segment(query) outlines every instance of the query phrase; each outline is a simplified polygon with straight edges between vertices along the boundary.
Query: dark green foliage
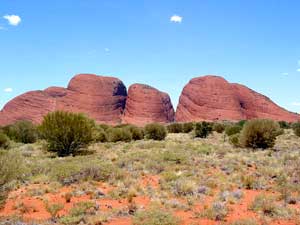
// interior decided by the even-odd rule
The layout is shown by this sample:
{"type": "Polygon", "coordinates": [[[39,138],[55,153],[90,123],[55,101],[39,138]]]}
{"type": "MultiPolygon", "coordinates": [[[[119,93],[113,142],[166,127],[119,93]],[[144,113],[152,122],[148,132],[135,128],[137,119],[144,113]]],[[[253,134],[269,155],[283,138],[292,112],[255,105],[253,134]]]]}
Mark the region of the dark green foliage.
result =
{"type": "Polygon", "coordinates": [[[204,122],[200,122],[196,123],[195,128],[195,137],[206,138],[211,132],[212,134],[212,125],[210,123],[203,121],[204,122]]]}
{"type": "Polygon", "coordinates": [[[242,127],[246,124],[247,120],[241,120],[235,124],[239,126],[242,127]]]}
{"type": "Polygon", "coordinates": [[[291,128],[291,124],[289,122],[283,121],[279,121],[280,128],[285,129],[290,129],[291,128]]]}
{"type": "Polygon", "coordinates": [[[79,150],[87,145],[93,141],[94,137],[95,124],[93,120],[87,117],[82,114],[59,111],[57,111],[48,114],[44,119],[39,129],[43,138],[48,141],[48,150],[56,152],[60,156],[75,155],[79,150]]]}
{"type": "Polygon", "coordinates": [[[144,139],[144,133],[143,129],[133,125],[128,126],[127,128],[131,134],[132,136],[132,140],[140,140],[144,139]]]}
{"type": "Polygon", "coordinates": [[[169,133],[182,133],[183,131],[183,124],[179,123],[172,123],[168,125],[167,124],[167,129],[169,133]]]}
{"type": "Polygon", "coordinates": [[[225,125],[221,123],[214,123],[213,126],[213,131],[216,131],[218,133],[223,133],[225,129],[225,125]]]}
{"type": "Polygon", "coordinates": [[[183,133],[188,133],[192,131],[193,131],[194,127],[194,123],[193,122],[189,122],[187,123],[183,123],[182,126],[183,126],[182,129],[183,133]]]}
{"type": "Polygon", "coordinates": [[[9,137],[8,139],[7,135],[0,131],[0,148],[4,148],[5,149],[9,147],[9,137]]]}
{"type": "Polygon", "coordinates": [[[108,138],[110,142],[117,142],[121,141],[126,142],[130,142],[132,139],[132,135],[130,131],[129,131],[127,127],[122,127],[124,128],[112,128],[107,131],[108,133],[108,138]]]}
{"type": "Polygon", "coordinates": [[[3,132],[12,140],[16,142],[25,143],[25,144],[30,143],[35,143],[38,138],[38,132],[36,126],[31,123],[32,122],[26,121],[19,121],[14,124],[6,126],[2,128],[3,132]]]}
{"type": "Polygon", "coordinates": [[[299,138],[300,136],[300,122],[296,122],[298,123],[294,123],[292,126],[295,136],[296,134],[299,138]]]}
{"type": "Polygon", "coordinates": [[[281,129],[278,123],[271,120],[265,119],[253,119],[255,120],[248,121],[244,126],[241,132],[240,137],[240,144],[244,147],[248,147],[256,149],[256,148],[260,148],[264,149],[269,148],[274,146],[276,138],[280,133],[281,129]]]}
{"type": "Polygon", "coordinates": [[[242,126],[236,125],[230,125],[226,127],[225,132],[227,136],[229,136],[240,133],[242,129],[242,126]]]}
{"type": "Polygon", "coordinates": [[[162,125],[157,123],[153,123],[145,126],[145,136],[147,139],[160,140],[164,140],[167,135],[167,131],[164,125],[162,125]]]}

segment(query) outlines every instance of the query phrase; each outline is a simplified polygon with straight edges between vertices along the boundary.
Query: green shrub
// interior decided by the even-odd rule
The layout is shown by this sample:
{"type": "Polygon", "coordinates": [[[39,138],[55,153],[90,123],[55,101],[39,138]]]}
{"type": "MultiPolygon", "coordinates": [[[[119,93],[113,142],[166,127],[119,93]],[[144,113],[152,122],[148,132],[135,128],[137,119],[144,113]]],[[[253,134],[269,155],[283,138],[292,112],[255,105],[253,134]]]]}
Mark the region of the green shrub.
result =
{"type": "Polygon", "coordinates": [[[238,134],[240,133],[229,136],[229,143],[235,147],[240,147],[240,134],[238,134]]]}
{"type": "Polygon", "coordinates": [[[103,129],[105,131],[106,131],[110,128],[112,128],[112,126],[105,124],[97,124],[97,127],[99,127],[103,129]]]}
{"type": "Polygon", "coordinates": [[[0,131],[0,148],[4,148],[5,149],[9,147],[9,139],[6,134],[5,134],[0,131]]]}
{"type": "Polygon", "coordinates": [[[82,114],[67,112],[59,111],[50,113],[45,116],[43,121],[39,129],[43,138],[48,141],[48,150],[56,152],[60,156],[75,155],[79,150],[87,145],[93,141],[94,137],[95,124],[93,120],[90,119],[82,114]]]}
{"type": "Polygon", "coordinates": [[[120,142],[118,141],[130,142],[132,139],[132,135],[130,131],[126,128],[112,128],[108,130],[109,141],[112,142],[120,142]]]}
{"type": "Polygon", "coordinates": [[[179,225],[180,223],[179,219],[173,216],[171,212],[168,212],[162,209],[159,208],[161,207],[150,207],[150,208],[143,211],[140,211],[135,214],[133,221],[133,225],[179,225]]]}
{"type": "Polygon", "coordinates": [[[183,124],[179,123],[172,123],[168,125],[167,124],[167,129],[169,133],[182,133],[183,131],[183,124]]]}
{"type": "Polygon", "coordinates": [[[210,123],[203,121],[204,122],[200,122],[196,123],[195,128],[195,137],[206,138],[211,132],[212,134],[212,127],[210,123]]]}
{"type": "Polygon", "coordinates": [[[193,122],[189,122],[187,123],[183,123],[182,127],[183,133],[188,133],[192,131],[193,131],[194,127],[194,123],[193,122]]]}
{"type": "Polygon", "coordinates": [[[240,133],[242,129],[242,126],[238,125],[230,125],[226,127],[225,132],[227,136],[229,136],[240,133]]]}
{"type": "Polygon", "coordinates": [[[97,125],[95,127],[94,134],[94,138],[96,142],[107,142],[108,140],[108,136],[106,132],[101,126],[97,125]]]}
{"type": "Polygon", "coordinates": [[[2,128],[3,132],[12,140],[16,142],[25,143],[35,143],[38,138],[38,132],[36,126],[29,121],[19,121],[14,124],[6,126],[2,128]]]}
{"type": "Polygon", "coordinates": [[[276,138],[279,134],[281,130],[279,125],[278,123],[271,120],[265,119],[253,119],[255,120],[248,121],[244,126],[241,132],[240,138],[240,142],[243,147],[258,148],[266,149],[274,146],[276,138]]]}
{"type": "Polygon", "coordinates": [[[128,126],[127,128],[131,134],[132,136],[132,140],[140,140],[144,139],[144,133],[143,129],[133,125],[128,126]]]}
{"type": "Polygon", "coordinates": [[[300,136],[300,122],[296,122],[298,123],[294,123],[292,126],[295,136],[296,134],[299,138],[300,136]]]}
{"type": "Polygon", "coordinates": [[[213,131],[216,131],[218,133],[223,133],[225,129],[225,125],[221,123],[214,123],[213,125],[213,129],[212,127],[213,131]]]}
{"type": "Polygon", "coordinates": [[[280,121],[278,122],[280,126],[280,128],[285,129],[290,129],[291,127],[290,123],[285,121],[280,121]]]}
{"type": "Polygon", "coordinates": [[[236,125],[242,127],[246,124],[247,120],[240,120],[240,121],[236,123],[236,125]]]}
{"type": "Polygon", "coordinates": [[[145,126],[145,137],[148,139],[159,140],[163,140],[165,139],[167,135],[167,131],[165,127],[165,126],[162,125],[157,123],[153,123],[145,126]]]}

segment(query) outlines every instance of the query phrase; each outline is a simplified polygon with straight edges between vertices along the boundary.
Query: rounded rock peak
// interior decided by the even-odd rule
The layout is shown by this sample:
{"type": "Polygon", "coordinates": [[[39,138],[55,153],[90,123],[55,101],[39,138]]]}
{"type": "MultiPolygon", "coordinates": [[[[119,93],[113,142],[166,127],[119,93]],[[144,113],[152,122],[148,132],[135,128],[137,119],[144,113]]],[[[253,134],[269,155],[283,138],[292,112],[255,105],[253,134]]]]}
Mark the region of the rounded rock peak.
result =
{"type": "Polygon", "coordinates": [[[57,87],[53,86],[51,87],[50,87],[44,90],[45,93],[52,97],[62,97],[66,95],[67,95],[67,89],[61,87],[57,87]]]}
{"type": "Polygon", "coordinates": [[[94,74],[78,74],[73,77],[70,81],[67,89],[73,91],[81,93],[90,95],[109,96],[120,95],[125,96],[127,95],[127,91],[125,86],[121,80],[117,78],[113,77],[96,75],[94,74]]]}
{"type": "Polygon", "coordinates": [[[217,75],[206,75],[197,77],[191,79],[189,83],[201,83],[199,82],[213,83],[228,84],[228,81],[222,77],[217,75]]]}

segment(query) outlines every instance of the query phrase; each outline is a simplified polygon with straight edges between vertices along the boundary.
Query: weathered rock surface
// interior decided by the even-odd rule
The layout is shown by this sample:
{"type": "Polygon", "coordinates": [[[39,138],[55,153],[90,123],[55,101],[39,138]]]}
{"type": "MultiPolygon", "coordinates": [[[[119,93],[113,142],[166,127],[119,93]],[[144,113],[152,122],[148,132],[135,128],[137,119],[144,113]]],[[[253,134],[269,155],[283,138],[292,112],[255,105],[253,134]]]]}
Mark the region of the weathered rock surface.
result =
{"type": "Polygon", "coordinates": [[[100,123],[116,124],[121,122],[122,114],[125,106],[127,93],[126,88],[122,82],[118,78],[99,76],[91,74],[79,74],[70,81],[68,88],[50,87],[43,91],[37,91],[29,92],[17,97],[6,104],[2,111],[0,113],[0,124],[3,125],[12,123],[19,120],[29,120],[35,123],[41,122],[44,116],[51,111],[60,110],[75,112],[81,112],[86,114],[100,123]]]}
{"type": "Polygon", "coordinates": [[[195,121],[200,121],[205,120],[209,121],[226,120],[231,120],[235,121],[256,118],[268,118],[276,120],[295,121],[299,120],[300,116],[297,114],[289,112],[277,105],[268,98],[244,86],[237,84],[231,84],[221,77],[215,76],[205,76],[192,79],[184,88],[180,97],[180,98],[176,113],[176,121],[180,122],[195,121]]]}
{"type": "MultiPolygon", "coordinates": [[[[8,102],[0,112],[0,125],[5,125],[13,123],[20,120],[28,120],[36,123],[40,123],[46,114],[56,110],[60,110],[85,113],[99,123],[116,124],[121,123],[129,123],[139,125],[154,122],[166,123],[174,121],[174,110],[169,95],[154,88],[147,85],[137,84],[130,86],[127,97],[127,89],[119,78],[100,76],[89,74],[79,74],[72,78],[67,88],[57,87],[50,87],[42,91],[31,91],[21,95],[8,102]]],[[[215,76],[205,76],[192,79],[183,89],[176,112],[176,121],[180,122],[208,120],[206,121],[229,120],[237,121],[239,120],[257,118],[270,118],[276,120],[283,120],[291,122],[300,120],[299,114],[289,112],[277,105],[268,98],[240,84],[231,84],[221,77],[215,76]]]]}
{"type": "Polygon", "coordinates": [[[154,122],[165,123],[174,122],[174,111],[169,95],[154,88],[150,86],[141,84],[134,84],[130,86],[128,91],[128,95],[125,109],[123,119],[123,123],[126,123],[138,125],[144,125],[148,123],[154,122]]]}

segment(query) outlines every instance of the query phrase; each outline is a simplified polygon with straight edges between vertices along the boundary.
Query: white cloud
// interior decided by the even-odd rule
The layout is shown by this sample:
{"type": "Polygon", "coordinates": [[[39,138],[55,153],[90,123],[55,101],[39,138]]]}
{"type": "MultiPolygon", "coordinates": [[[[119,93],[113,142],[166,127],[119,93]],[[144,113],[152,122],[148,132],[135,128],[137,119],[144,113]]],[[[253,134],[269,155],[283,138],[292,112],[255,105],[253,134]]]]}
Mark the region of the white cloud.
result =
{"type": "Polygon", "coordinates": [[[15,26],[19,25],[20,21],[21,23],[21,18],[17,15],[6,15],[2,17],[7,20],[10,25],[15,26]]]}
{"type": "Polygon", "coordinates": [[[104,51],[106,52],[110,52],[110,49],[109,48],[105,48],[104,51]]]}
{"type": "Polygon", "coordinates": [[[13,92],[13,89],[11,88],[5,88],[3,91],[7,93],[13,92]]]}
{"type": "Polygon", "coordinates": [[[170,19],[171,22],[177,23],[181,23],[183,19],[183,17],[177,15],[173,15],[170,19]]]}
{"type": "Polygon", "coordinates": [[[291,105],[296,106],[300,106],[300,102],[292,102],[291,105]]]}
{"type": "Polygon", "coordinates": [[[282,73],[282,75],[287,76],[288,74],[289,73],[286,72],[282,73]]]}
{"type": "Polygon", "coordinates": [[[300,72],[300,68],[296,70],[298,71],[296,72],[300,72]]]}

